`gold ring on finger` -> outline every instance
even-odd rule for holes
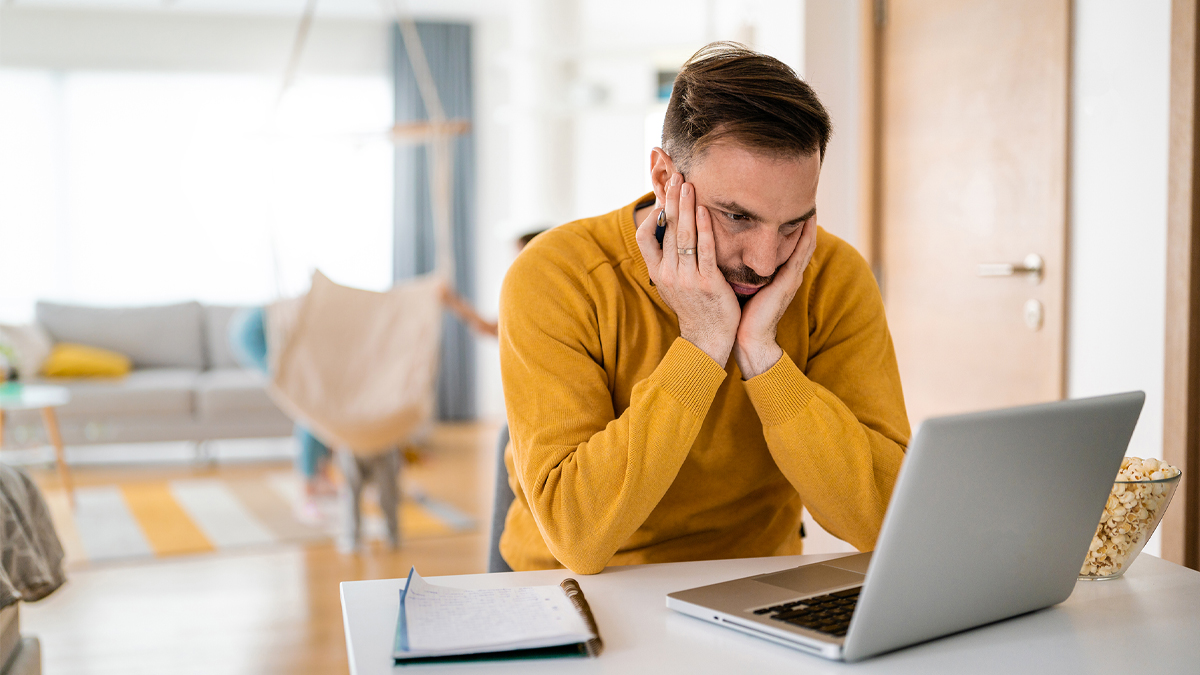
[[[679,255],[693,255],[697,252],[695,248],[678,248],[677,250]]]

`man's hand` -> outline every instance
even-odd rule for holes
[[[744,379],[750,379],[770,369],[784,355],[776,340],[778,323],[793,299],[803,280],[803,274],[815,251],[817,226],[815,218],[811,218],[805,225],[797,244],[789,258],[777,272],[773,280],[750,299],[742,310],[740,322],[737,329],[734,355]]]
[[[724,368],[727,362],[738,328],[741,311],[736,296],[716,264],[716,252],[710,215],[705,207],[697,207],[694,186],[683,181],[682,174],[675,173],[668,184],[665,207],[667,226],[661,249],[655,235],[659,208],[654,209],[638,228],[636,237],[651,278],[664,301],[677,314],[681,336],[698,347]],[[691,254],[678,251],[692,249]]]

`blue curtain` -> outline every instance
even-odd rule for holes
[[[394,279],[399,281],[432,271],[435,264],[435,239],[426,149],[421,145],[397,146],[395,154],[394,255]],[[471,119],[473,111],[473,87],[471,73],[471,28],[468,24],[417,22],[417,28],[447,119]],[[438,390],[438,418],[444,420],[467,420],[475,418],[475,374],[472,338],[467,328],[447,313],[444,317]],[[454,145],[453,219],[452,223],[456,288],[460,295],[474,303],[475,267],[472,225],[475,221],[475,165],[473,132],[457,138]],[[399,29],[392,25],[392,44],[396,122],[409,122],[428,119]]]

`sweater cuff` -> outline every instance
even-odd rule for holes
[[[686,339],[677,338],[669,349],[651,377],[656,385],[671,395],[699,418],[705,418],[717,391],[727,374],[712,358]]]
[[[744,384],[749,397],[756,409],[764,427],[776,426],[795,418],[816,394],[816,387],[800,370],[785,351],[783,356],[768,370],[748,380]]]

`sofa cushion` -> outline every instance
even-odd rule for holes
[[[159,306],[109,308],[61,304],[39,301],[36,308],[37,320],[57,342],[71,342],[108,349],[129,356],[136,368],[204,368],[203,326],[202,307],[196,302]]]
[[[266,392],[266,376],[254,370],[238,368],[208,370],[198,377],[196,392],[196,406],[199,420],[206,421],[232,414],[250,413],[255,414],[265,411],[279,410]]]
[[[230,345],[229,328],[229,322],[233,315],[245,308],[238,306],[204,305],[204,310],[206,361],[207,367],[213,369],[239,368],[240,364],[236,360]]]
[[[124,378],[51,378],[40,380],[44,383],[65,386],[71,391],[71,401],[60,409],[62,417],[141,416],[178,414],[191,417],[193,409],[193,392],[200,374],[199,369],[154,368],[134,370]]]
[[[42,374],[48,377],[61,378],[90,377],[125,377],[131,370],[131,363],[129,358],[122,354],[92,346],[61,342],[55,344],[50,354],[42,364]]]

